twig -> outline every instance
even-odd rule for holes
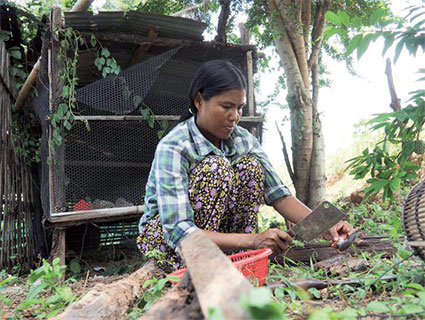
[[[89,276],[90,270],[87,270],[87,272],[83,288],[83,292],[86,287]]]
[[[287,151],[286,145],[282,134],[276,121],[275,124],[278,132],[279,133],[282,144],[282,149],[284,156],[286,165],[290,176],[293,183],[295,183],[295,178],[294,173],[292,167],[290,163],[289,157]]]

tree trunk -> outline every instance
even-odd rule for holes
[[[317,106],[318,100],[319,84],[318,65],[316,61],[312,68],[313,99],[313,151],[311,164],[309,196],[309,200],[308,205],[312,208],[317,207],[324,198],[326,189],[326,178],[325,155],[325,146],[321,123]]]
[[[221,9],[218,22],[217,35],[215,38],[215,41],[225,43],[227,42],[226,30],[227,22],[229,17],[230,11],[230,0],[219,0],[221,7]]]
[[[324,143],[319,116],[317,109],[317,97],[318,83],[316,79],[316,86],[312,86],[310,77],[317,77],[317,61],[321,43],[320,39],[325,21],[324,14],[329,9],[330,1],[317,2],[311,40],[310,40],[310,25],[312,21],[312,10],[310,1],[296,2],[289,0],[268,0],[268,7],[269,20],[273,28],[273,35],[276,48],[284,68],[288,90],[287,100],[290,111],[292,143],[292,154],[294,173],[294,184],[297,198],[309,206],[314,207],[323,200],[326,178],[324,168],[325,161]],[[308,59],[308,50],[311,46],[311,53]],[[314,72],[310,73],[313,66],[316,67]],[[312,100],[311,90],[315,89]]]

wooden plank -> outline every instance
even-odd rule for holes
[[[59,262],[61,266],[65,265],[66,243],[66,232],[64,228],[60,227],[54,227],[53,229],[52,242],[52,247],[50,255],[50,259],[52,260],[56,258],[59,258]]]
[[[50,217],[49,221],[52,223],[58,223],[71,222],[80,221],[78,222],[86,221],[98,218],[119,217],[136,214],[140,214],[144,212],[144,205],[140,206],[136,206],[116,208],[109,208],[93,210],[74,211],[70,212],[53,213]]]
[[[153,262],[148,262],[140,269],[134,272],[130,275],[116,282],[109,284],[98,284],[93,288],[80,300],[67,307],[63,313],[53,318],[55,320],[89,320],[112,319],[125,319],[129,305],[141,292],[143,284],[148,280],[154,277],[159,271]]]
[[[198,229],[192,232],[181,241],[180,252],[191,278],[197,294],[202,311],[205,317],[208,318],[208,309],[215,307],[219,307],[226,319],[248,319],[248,315],[239,305],[240,299],[243,294],[247,294],[251,291],[252,287],[246,278],[236,269],[232,263],[224,254],[202,231]]]
[[[248,100],[248,116],[254,116],[255,112],[254,101],[254,95],[253,74],[253,64],[252,53],[253,52],[249,51],[246,53],[247,59],[247,70]]]
[[[86,121],[84,120],[91,121],[146,121],[143,116],[75,116],[75,120]],[[240,122],[249,122],[260,123],[264,121],[264,116],[242,116]],[[156,115],[152,117],[156,120],[160,120],[177,121],[180,119],[180,115]],[[48,120],[50,119],[45,119]]]

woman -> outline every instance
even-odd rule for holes
[[[156,249],[162,254],[156,257],[159,266],[168,272],[183,267],[181,258],[175,251],[183,237],[199,227],[208,237],[224,251],[235,251],[247,249],[271,248],[276,255],[284,253],[292,239],[289,234],[279,229],[271,229],[257,234],[257,212],[263,196],[266,203],[273,206],[282,216],[296,223],[309,214],[311,210],[296,199],[278,177],[258,142],[248,131],[237,126],[241,117],[246,97],[246,82],[242,72],[229,62],[221,60],[213,60],[202,65],[193,78],[189,94],[190,102],[190,113],[166,136],[158,144],[146,188],[145,205],[145,213],[142,217],[139,225],[140,233],[137,243],[141,252],[147,256]],[[353,231],[347,223],[341,223],[329,230],[333,242]]]

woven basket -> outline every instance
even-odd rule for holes
[[[404,202],[403,215],[403,225],[406,236],[409,245],[421,259],[425,261],[425,180],[415,186],[409,193]]]

